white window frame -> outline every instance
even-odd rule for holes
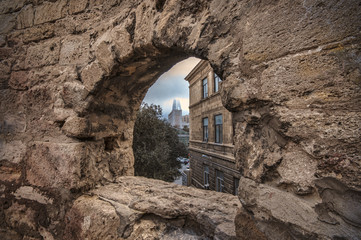
[[[224,190],[224,173],[222,171],[216,170],[216,190],[219,192],[223,192]]]

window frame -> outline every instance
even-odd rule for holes
[[[225,191],[224,182],[224,173],[221,171],[216,169],[216,191],[219,192],[225,192],[224,189]]]
[[[208,142],[209,136],[209,121],[208,117],[204,117],[206,118],[202,118],[202,128],[203,132],[202,130],[203,136],[203,142]],[[205,125],[205,120],[207,120],[207,125]]]
[[[202,99],[204,99],[208,97],[208,79],[206,76],[202,81]]]
[[[220,77],[215,73],[214,74],[214,93],[218,92],[219,90],[219,83],[222,81]]]
[[[214,131],[215,129],[214,141],[215,143],[222,144],[223,142],[223,115],[221,114],[216,114],[218,115],[214,115]],[[216,118],[218,117],[221,116],[221,120],[222,122],[221,124],[217,124]],[[218,136],[218,140],[217,138]]]
[[[209,167],[208,165],[204,165],[203,172],[203,180],[204,186],[205,188],[209,188]]]

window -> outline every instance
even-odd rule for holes
[[[238,178],[234,178],[234,195],[238,195],[238,191],[239,183],[240,179]]]
[[[216,115],[214,119],[215,127],[215,143],[222,143],[223,139],[223,120],[222,115]]]
[[[219,83],[222,81],[219,76],[215,73],[214,74],[214,92],[218,92],[219,90]]]
[[[209,168],[208,166],[204,166],[204,187],[205,189],[209,189]]]
[[[202,98],[207,98],[208,96],[208,82],[207,78],[206,78],[202,80],[202,87],[203,93]]]
[[[208,118],[204,118],[203,121],[203,141],[207,142],[208,140]]]
[[[224,176],[223,172],[222,172],[218,170],[216,170],[216,190],[219,192],[223,192],[224,190]]]

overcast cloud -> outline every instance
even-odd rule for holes
[[[189,114],[189,95],[188,82],[184,79],[188,74],[198,63],[201,60],[196,58],[191,57],[174,65],[170,70],[162,75],[148,91],[143,101],[144,102],[149,104],[153,104],[160,105],[163,110],[163,117],[165,117],[166,119],[172,108],[173,99],[177,99],[180,100],[183,115]]]

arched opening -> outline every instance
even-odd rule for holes
[[[137,229],[144,229],[143,222],[151,222],[164,236],[171,236],[176,233],[180,236],[199,236],[212,238],[216,236],[228,238],[235,237],[234,224],[233,220],[240,205],[236,196],[224,196],[220,193],[213,193],[205,194],[199,189],[187,190],[148,179],[124,177],[134,175],[134,162],[132,145],[134,124],[143,99],[151,85],[165,72],[171,68],[174,64],[190,55],[182,53],[181,49],[158,48],[149,50],[136,51],[138,58],[133,57],[121,64],[116,62],[109,72],[109,77],[99,74],[98,82],[89,86],[94,89],[88,87],[92,94],[90,101],[82,113],[82,118],[86,119],[90,131],[85,135],[72,136],[88,143],[98,142],[99,146],[87,150],[91,152],[100,152],[104,164],[97,164],[97,173],[102,174],[102,179],[93,178],[96,181],[104,183],[104,187],[99,187],[91,190],[93,195],[100,197],[101,201],[110,202],[116,206],[118,203],[125,204],[130,220],[126,229],[121,229],[121,234],[127,237],[137,234]],[[68,219],[73,219],[77,214],[78,209],[83,209],[85,205],[89,205],[88,201],[98,201],[86,199],[83,196],[77,199],[73,207],[67,214]],[[91,78],[96,75],[91,69],[103,68],[102,63],[93,63],[83,69],[82,76],[83,83],[91,82]],[[88,231],[78,230],[69,220],[66,232],[74,232],[78,235]],[[213,203],[209,199],[223,202],[219,208],[214,209]],[[139,219],[134,220],[135,211],[141,211],[142,213]],[[91,212],[87,208],[84,212],[95,215],[98,210],[93,208]],[[65,121],[63,128],[70,129],[69,121]],[[199,214],[198,208],[202,206],[205,210]],[[222,221],[225,227],[217,228]],[[121,200],[125,196],[126,203]],[[131,208],[126,204],[132,204]],[[108,231],[113,233],[114,229]],[[148,215],[143,215],[144,211]],[[119,196],[116,192],[120,192]]]
[[[135,170],[135,176],[142,176],[159,179],[171,182],[177,179],[182,185],[180,176],[189,166],[185,159],[188,159],[189,131],[189,88],[188,83],[185,79],[186,75],[197,65],[200,59],[194,58],[189,58],[176,64],[168,71],[163,74],[149,89],[144,99],[140,110],[137,115],[134,130],[133,149],[135,160],[134,166]]]

